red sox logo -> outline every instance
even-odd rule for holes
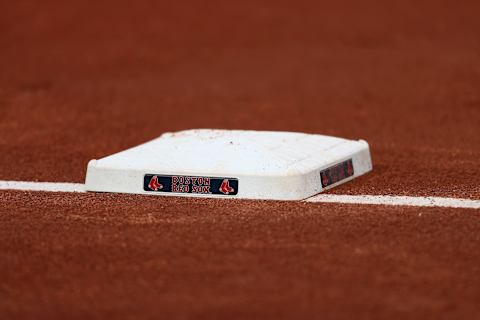
[[[322,172],[321,174],[322,184],[324,187],[329,185],[328,184],[329,181],[327,176],[326,173]]]
[[[348,177],[353,175],[354,174],[352,161],[347,161],[347,175]]]
[[[221,184],[219,191],[226,195],[231,194],[229,193],[236,191],[229,185],[229,181],[228,179],[224,179]]]
[[[158,182],[158,178],[155,174],[151,179],[148,185],[148,186],[151,190],[156,191],[163,189],[163,185]]]

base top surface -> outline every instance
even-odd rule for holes
[[[301,133],[287,132],[199,129],[194,129],[171,133],[166,133],[158,138],[138,146],[96,161],[96,166],[112,168],[134,168],[140,170],[148,170],[178,173],[193,173],[197,172],[217,174],[266,175],[286,175],[307,172],[313,167],[320,167],[329,163],[340,155],[345,148],[353,148],[361,142],[327,136]]]

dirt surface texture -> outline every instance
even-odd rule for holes
[[[476,1],[306,1],[134,1],[0,1],[0,180],[83,182],[88,161],[126,149],[170,131],[206,128],[296,131],[367,140],[372,148],[374,171],[328,192],[341,194],[430,196],[480,199],[480,2]],[[0,319],[73,318],[157,318],[174,319],[203,318],[313,318],[358,319],[393,318],[472,319],[480,317],[480,210],[327,204],[298,202],[228,201],[117,195],[0,191]]]

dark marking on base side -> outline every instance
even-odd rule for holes
[[[177,175],[169,175],[145,174],[143,182],[143,190],[150,192],[160,192],[183,193],[201,194],[224,195],[228,195],[232,196],[237,194],[239,184],[238,179],[234,178],[218,177],[189,176]]]
[[[353,163],[352,159],[350,159],[345,161],[328,168],[320,172],[322,187],[325,188],[336,183],[354,175]]]

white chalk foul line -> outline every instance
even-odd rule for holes
[[[463,199],[455,198],[431,197],[394,196],[372,195],[346,195],[324,194],[320,194],[304,200],[308,202],[335,203],[354,204],[386,205],[399,206],[437,207],[456,208],[467,208],[480,209],[480,200]]]
[[[365,195],[346,195],[324,194],[319,194],[303,201],[306,202],[331,203],[358,204],[380,205],[403,206],[432,207],[461,208],[467,208],[480,209],[480,200],[452,198],[434,197],[421,197],[399,196]],[[0,190],[44,191],[49,192],[86,192],[84,184],[76,183],[63,183],[41,182],[7,181],[0,181]]]
[[[12,190],[35,191],[60,192],[86,192],[84,184],[76,183],[64,183],[42,182],[36,182],[14,181],[0,181],[0,190]]]

